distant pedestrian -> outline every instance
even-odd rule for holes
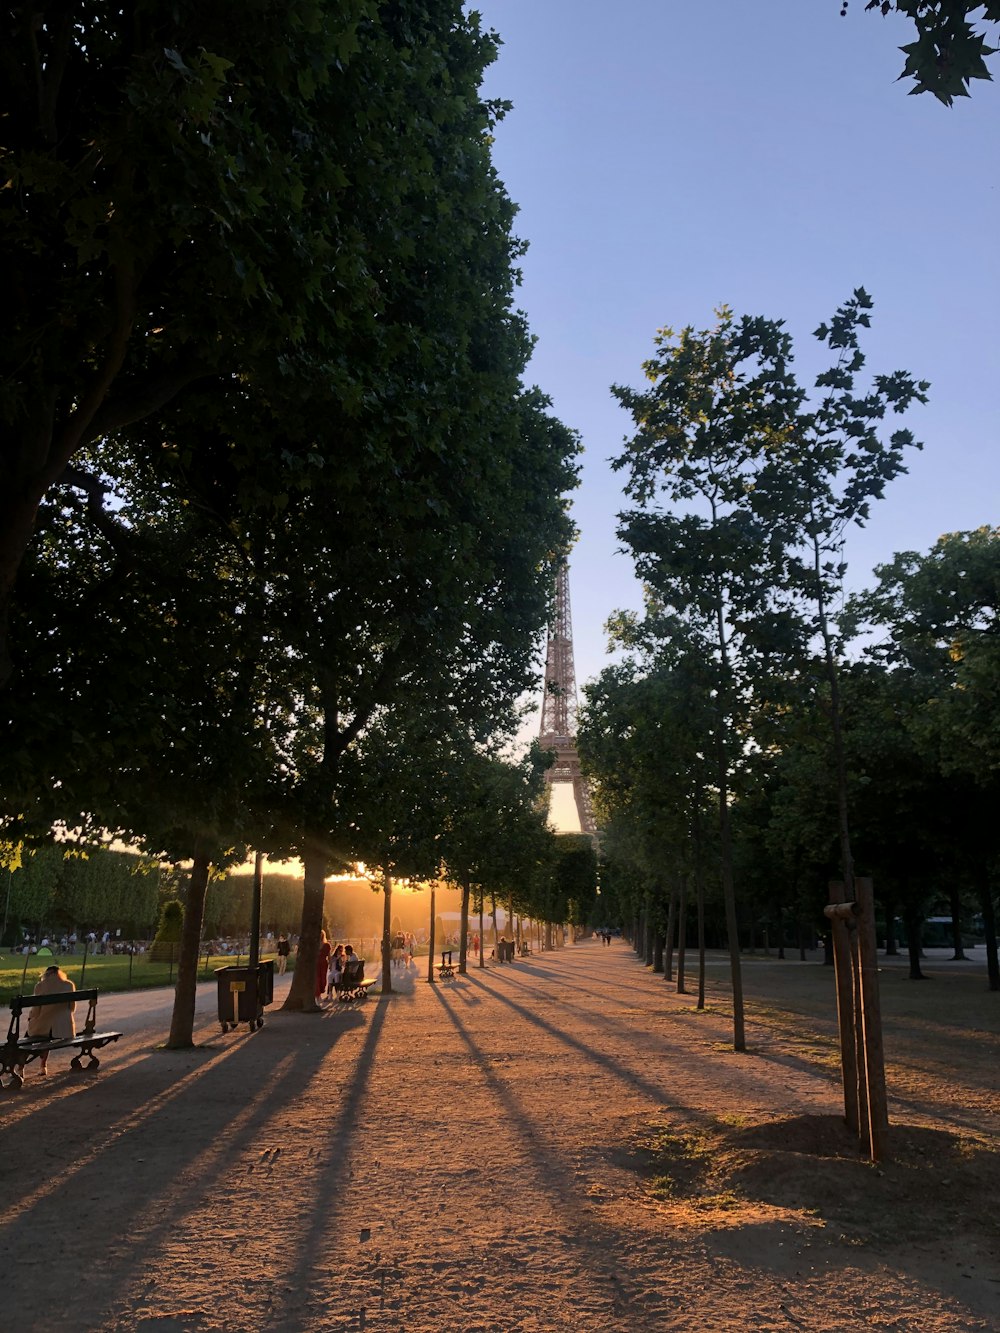
[[[291,950],[290,942],[282,932],[279,936],[276,948],[278,960],[278,975],[285,974]]]

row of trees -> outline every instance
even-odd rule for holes
[[[66,845],[49,845],[23,856],[20,865],[0,876],[0,895],[3,899],[4,932],[0,943],[17,943],[22,929],[34,934],[41,928],[57,935],[76,930],[81,937],[89,931],[101,932],[106,928],[122,930],[125,938],[147,937],[157,920],[161,893],[158,863],[133,854],[97,848],[67,850]]]
[[[787,916],[815,922],[827,878],[842,878],[851,897],[857,855],[875,875],[890,919],[899,905],[913,917],[941,889],[975,888],[985,920],[992,922],[995,849],[982,814],[995,794],[997,763],[986,734],[995,715],[998,533],[990,531],[944,538],[929,558],[908,554],[880,572],[879,588],[835,616],[845,571],[842,548],[848,527],[868,521],[870,504],[901,471],[914,439],[906,428],[884,432],[884,421],[925,400],[928,385],[901,371],[864,378],[861,333],[870,323],[871,298],[860,288],[815,334],[835,355],[811,394],[794,378],[792,341],[779,322],[722,311],[711,330],[661,331],[644,390],[615,389],[637,426],[616,466],[628,470],[627,492],[639,505],[621,517],[620,533],[648,590],[645,616],[619,615],[611,628],[627,655],[589,687],[580,736],[581,755],[595,782],[614,882],[632,886],[663,930],[673,893],[691,883],[700,897],[709,885],[720,885],[731,957],[735,1046],[744,1048],[737,891],[776,922]],[[863,635],[869,651],[859,658],[846,635]],[[990,984],[997,985],[995,939],[991,947]]]
[[[576,439],[521,380],[532,342],[513,300],[521,245],[511,230],[514,210],[490,163],[491,130],[503,107],[482,101],[478,86],[496,43],[455,0],[262,0],[242,26],[197,4],[153,1],[123,11],[34,4],[5,46],[1,121],[12,185],[0,198],[8,302],[0,353],[13,372],[0,395],[5,429],[0,508],[0,600],[11,629],[0,645],[3,829],[11,849],[63,822],[82,839],[120,833],[149,854],[191,862],[171,1046],[191,1042],[197,949],[209,876],[243,860],[248,846],[304,862],[300,961],[288,1004],[309,1009],[327,874],[359,861],[393,876],[439,869],[448,836],[490,796],[494,770],[531,802],[530,773],[495,756],[514,726],[513,703],[535,680],[534,646],[546,620],[554,569],[572,536],[563,496],[575,482]],[[455,876],[482,875],[471,853],[450,851]]]

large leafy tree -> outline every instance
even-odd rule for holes
[[[879,580],[874,590],[851,601],[847,618],[850,626],[865,625],[878,636],[868,647],[872,656],[905,675],[917,700],[908,717],[908,731],[930,767],[944,778],[957,806],[950,809],[949,824],[964,829],[954,851],[974,879],[987,929],[990,986],[1000,990],[995,918],[997,860],[987,812],[995,804],[1000,776],[1000,748],[997,743],[997,700],[1000,695],[1000,529],[986,528],[943,536],[926,556],[907,551],[876,571]]]
[[[545,616],[550,567],[570,533],[560,494],[573,482],[574,439],[548,415],[546,401],[519,384],[531,343],[512,301],[519,244],[509,231],[514,211],[489,163],[489,133],[494,110],[479,99],[479,78],[495,47],[455,2],[358,5],[348,32],[344,6],[263,7],[307,43],[311,33],[321,45],[293,59],[295,91],[270,76],[253,87],[283,102],[282,148],[309,177],[310,189],[287,188],[299,229],[268,212],[277,270],[247,291],[212,286],[211,271],[190,271],[244,339],[228,357],[228,334],[171,286],[177,313],[142,340],[136,375],[163,340],[177,361],[206,329],[211,348],[196,379],[143,403],[144,415],[101,421],[87,452],[60,474],[77,501],[66,525],[139,550],[152,528],[120,511],[121,494],[132,487],[169,505],[202,518],[209,548],[233,569],[227,615],[236,627],[233,673],[248,672],[253,688],[225,695],[258,711],[233,733],[263,741],[254,767],[252,824],[259,838],[261,808],[284,848],[297,850],[307,864],[302,957],[305,986],[318,937],[325,870],[348,849],[355,808],[344,758],[373,719],[403,705],[449,706],[476,735],[488,731],[532,675],[531,644]],[[195,728],[206,763],[236,771],[217,713],[206,707]],[[210,826],[220,854],[246,825],[241,810],[223,810]],[[153,673],[148,718],[176,694]],[[176,598],[156,623],[193,611]],[[239,266],[246,257],[227,241],[223,258]],[[110,806],[89,793],[96,819]],[[113,606],[116,586],[108,577],[103,591]],[[149,539],[144,558],[153,559],[160,543]],[[217,686],[206,664],[206,696]],[[251,129],[261,107],[245,111]]]
[[[369,305],[374,282],[366,237],[341,208],[346,196],[367,189],[347,168],[376,161],[392,131],[373,92],[373,74],[394,78],[381,46],[382,22],[378,6],[365,0],[257,0],[236,25],[226,11],[193,4],[143,0],[125,9],[43,3],[12,5],[0,54],[0,119],[6,188],[0,196],[1,276],[6,305],[0,337],[2,450],[0,457],[0,681],[10,674],[6,620],[12,588],[44,494],[63,476],[88,484],[68,468],[88,443],[129,427],[197,381],[244,371],[256,358],[295,360],[309,323],[346,327]],[[248,476],[271,443],[261,437],[245,441],[242,461]],[[364,44],[370,56],[365,70],[348,74],[348,61]]]
[[[3,783],[4,814],[9,835],[43,839],[54,822],[65,821],[83,838],[101,841],[114,831],[156,855],[191,862],[170,1044],[189,1045],[193,1028],[196,969],[204,900],[210,871],[242,858],[247,842],[274,847],[261,795],[271,783],[280,729],[284,655],[262,634],[255,585],[239,552],[195,509],[175,511],[135,485],[119,488],[120,510],[110,533],[97,529],[83,545],[72,526],[73,512],[55,509],[27,558],[14,622],[26,657],[40,669],[18,674],[0,698],[8,764]]]

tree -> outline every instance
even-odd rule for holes
[[[467,969],[468,915],[474,889],[479,902],[486,895],[526,898],[537,867],[551,853],[552,837],[539,803],[544,789],[543,766],[535,750],[516,764],[487,751],[469,755],[455,768],[449,810],[441,831],[440,846],[442,861],[447,877],[462,888],[460,971]]]
[[[920,702],[910,715],[909,732],[955,796],[958,809],[947,807],[964,831],[958,845],[975,881],[988,935],[988,965],[991,990],[1000,989],[995,920],[996,855],[986,812],[996,800],[1000,775],[1000,746],[997,742],[997,700],[1000,695],[1000,529],[985,528],[942,536],[927,557],[908,551],[876,570],[877,588],[852,600],[847,613],[848,628],[868,625],[880,636],[868,650],[873,657],[907,674]]]
[[[44,494],[62,477],[95,496],[94,480],[69,467],[88,443],[130,427],[205,377],[238,375],[260,358],[292,363],[306,359],[299,347],[307,323],[347,325],[372,303],[366,239],[342,213],[342,200],[368,192],[366,182],[348,177],[354,163],[375,161],[392,130],[371,82],[377,71],[394,79],[377,7],[366,0],[261,0],[249,25],[232,24],[226,14],[183,0],[176,4],[150,0],[131,10],[71,9],[52,3],[14,6],[0,61],[0,112],[8,186],[0,201],[5,317],[1,333],[3,450],[0,459],[0,684],[11,674],[6,628],[10,596]],[[271,449],[271,441],[247,439],[240,463],[247,477]],[[362,72],[348,70],[363,44],[369,61]]]
[[[703,917],[704,853],[701,825],[704,806],[711,800],[712,766],[705,754],[710,753],[715,715],[711,700],[711,675],[697,650],[686,653],[678,638],[662,641],[632,617],[619,617],[612,623],[617,642],[641,651],[641,656],[608,668],[585,690],[586,700],[578,736],[581,759],[595,786],[595,806],[607,831],[601,843],[606,862],[625,861],[631,868],[632,882],[645,884],[644,903],[648,934],[653,932],[653,971],[665,971],[662,946],[669,941],[674,918],[670,910],[690,878],[695,882],[700,921]],[[683,912],[677,926],[683,939]]]
[[[992,24],[1000,23],[1000,5],[994,0],[867,0],[866,11],[879,10],[883,17],[894,11],[911,19],[917,31],[917,40],[900,48],[907,58],[900,79],[913,78],[912,94],[930,92],[945,105],[952,106],[955,97],[966,97],[972,79],[993,79],[985,58],[996,53],[997,47],[988,45],[986,37],[972,25],[977,19]],[[841,15],[847,14],[848,0],[842,0]]]
[[[856,383],[865,362],[858,331],[870,325],[871,298],[860,287],[815,334],[837,354],[834,365],[815,379],[821,398],[814,406],[792,371],[793,345],[781,322],[720,311],[717,327],[705,332],[663,330],[657,337],[658,355],[643,367],[654,388],[643,393],[615,387],[613,393],[632,414],[638,430],[615,465],[630,469],[626,490],[643,508],[622,516],[621,531],[656,599],[671,613],[654,632],[698,634],[705,646],[704,659],[715,664],[715,745],[724,895],[733,972],[735,1044],[744,1049],[728,789],[754,709],[781,688],[794,667],[811,668],[811,643],[819,640],[833,734],[842,873],[849,898],[853,881],[835,644],[828,607],[844,568],[840,554],[846,527],[867,520],[871,500],[903,469],[903,452],[915,443],[909,430],[896,430],[886,442],[878,434],[884,417],[925,400],[927,384],[902,371],[876,376],[866,393]],[[673,505],[686,504],[688,512],[653,510],[661,492]]]
[[[166,958],[174,958],[177,947],[181,941],[185,908],[181,900],[169,900],[161,905],[159,921],[154,939],[151,945],[149,954],[150,960],[162,960]]]
[[[106,827],[137,827],[196,863],[190,894],[203,893],[210,869],[251,836],[299,852],[306,866],[300,963],[290,1002],[312,1006],[309,984],[328,868],[342,862],[356,808],[344,758],[373,719],[416,700],[449,706],[477,736],[489,731],[531,679],[532,642],[545,616],[550,567],[570,535],[561,493],[573,483],[574,436],[550,416],[543,396],[520,385],[531,342],[512,301],[519,242],[510,234],[514,210],[490,164],[489,132],[499,108],[482,102],[478,81],[496,46],[455,3],[338,6],[331,1],[312,16],[270,5],[268,18],[295,31],[293,57],[266,25],[247,44],[249,66],[218,94],[228,113],[232,95],[255,152],[267,153],[271,123],[252,99],[257,92],[277,114],[282,146],[266,170],[299,174],[308,189],[282,178],[246,183],[254,320],[212,268],[178,268],[156,311],[156,328],[139,338],[135,373],[158,370],[160,339],[168,368],[209,340],[195,380],[142,403],[144,414],[103,423],[59,494],[69,532],[113,544],[112,573],[141,559],[145,573],[163,553],[162,528],[205,537],[213,571],[209,634],[235,629],[233,670],[204,643],[200,689],[185,693],[172,721],[176,691],[158,674],[191,607],[152,580],[143,593],[163,640],[151,674],[147,637],[131,680],[146,687],[147,714],[131,698],[124,712],[137,736],[171,740],[171,801],[159,773],[160,809],[137,796],[115,820],[96,765],[83,764],[71,805]],[[37,819],[45,814],[52,770],[29,763],[12,818],[29,790],[41,793]],[[54,730],[59,767],[74,771],[69,708],[61,707]],[[239,267],[247,257],[229,236],[209,255]],[[283,67],[254,80],[253,52],[263,47]],[[103,614],[115,623],[115,578],[99,581]],[[291,204],[260,219],[264,183]],[[129,489],[142,495],[141,513],[122,516],[119,500]],[[146,769],[152,795],[158,765],[144,755],[131,770]],[[196,179],[190,203],[214,217]],[[291,79],[304,82],[306,109],[299,115]],[[198,766],[214,779],[196,791],[189,779]],[[224,188],[233,163],[211,160]],[[239,331],[233,356],[228,339],[230,317]],[[197,227],[181,256],[197,254]],[[199,917],[191,898],[186,923],[193,930]],[[192,614],[192,639],[206,625]]]
[[[872,500],[881,497],[887,484],[904,471],[905,449],[918,446],[909,429],[897,429],[884,441],[879,431],[887,413],[902,414],[915,402],[925,403],[928,384],[903,371],[875,375],[867,392],[861,390],[857,380],[866,363],[858,330],[870,327],[871,297],[859,287],[827,323],[820,324],[814,335],[838,355],[834,365],[817,376],[815,386],[823,395],[814,408],[785,363],[778,368],[781,383],[775,398],[784,399],[786,415],[781,434],[767,454],[754,481],[752,503],[760,520],[771,527],[776,547],[780,543],[781,593],[790,607],[782,624],[791,637],[800,637],[800,663],[807,676],[814,664],[806,650],[818,640],[825,687],[814,696],[828,714],[832,735],[842,876],[848,901],[853,898],[854,871],[848,813],[847,776],[842,727],[838,662],[840,654],[829,609],[847,569],[843,559],[844,534],[851,525],[863,525],[868,519]]]
[[[715,328],[706,331],[661,329],[655,340],[658,353],[642,367],[652,387],[640,392],[614,385],[611,392],[632,415],[636,431],[613,466],[629,469],[625,492],[642,507],[621,515],[619,533],[633,553],[637,571],[665,611],[655,632],[675,634],[698,646],[712,673],[714,778],[718,799],[722,882],[730,952],[735,1050],[746,1049],[730,822],[731,778],[739,759],[739,735],[753,677],[772,648],[767,635],[775,629],[771,593],[783,582],[784,552],[771,521],[762,517],[751,502],[754,480],[768,451],[788,436],[801,395],[784,377],[791,342],[778,325],[746,316],[737,322],[728,308],[721,307]],[[662,507],[660,497],[682,510]]]

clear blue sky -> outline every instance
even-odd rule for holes
[[[859,284],[875,299],[874,326],[866,347],[869,369],[905,368],[932,382],[930,405],[911,413],[908,423],[925,446],[847,545],[851,587],[868,583],[873,565],[904,549],[927,550],[942,532],[1000,523],[1000,469],[996,313],[1000,307],[998,144],[1000,84],[983,83],[951,110],[895,81],[904,60],[897,47],[913,36],[906,21],[866,13],[860,0],[841,18],[839,0],[520,0],[484,0],[473,6],[505,42],[487,77],[486,93],[515,104],[498,131],[494,163],[520,211],[516,229],[530,244],[519,301],[539,342],[527,377],[550,395],[559,418],[580,432],[586,449],[573,515],[582,535],[571,559],[571,587],[578,682],[594,676],[606,662],[603,623],[614,609],[641,603],[628,557],[617,553],[616,514],[626,503],[606,460],[617,453],[630,422],[608,393],[612,382],[638,384],[657,327],[710,326],[715,305],[786,320],[798,346],[800,374],[817,369],[811,332]]]

